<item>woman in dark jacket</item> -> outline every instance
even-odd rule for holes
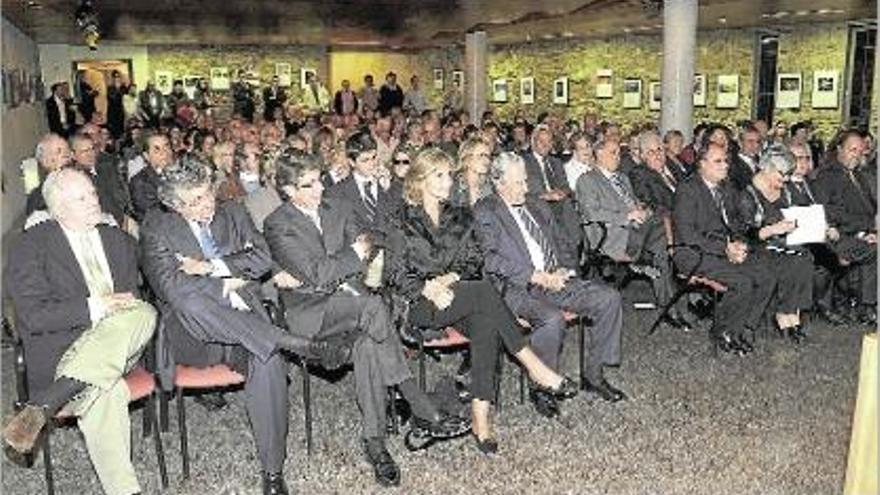
[[[806,336],[801,325],[801,312],[809,310],[812,306],[812,290],[813,260],[809,250],[802,246],[787,246],[785,236],[796,228],[796,222],[784,219],[782,209],[789,207],[789,196],[784,193],[784,180],[794,167],[794,162],[789,152],[784,147],[771,147],[761,159],[758,171],[740,197],[739,214],[748,227],[747,234],[758,255],[769,257],[777,279],[776,308],[776,319],[779,332],[799,344]]]
[[[526,369],[536,390],[557,399],[573,397],[578,390],[571,380],[559,375],[545,365],[528,346],[526,338],[519,329],[515,318],[494,288],[482,275],[483,256],[474,233],[472,213],[468,208],[447,203],[452,183],[453,160],[438,148],[429,148],[420,153],[407,174],[404,186],[407,204],[401,216],[402,247],[394,258],[391,283],[409,304],[409,323],[414,328],[442,328],[453,325],[469,337],[472,363],[472,425],[478,448],[487,455],[498,451],[489,422],[489,405],[494,393],[500,342]]]

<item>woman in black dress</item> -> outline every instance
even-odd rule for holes
[[[796,343],[800,342],[806,337],[801,320],[801,313],[812,308],[812,290],[813,260],[809,250],[802,246],[787,246],[785,236],[796,228],[796,222],[784,219],[782,210],[789,207],[789,195],[784,194],[786,180],[794,168],[794,161],[790,152],[782,146],[772,146],[761,158],[759,169],[740,198],[739,212],[743,220],[748,226],[749,239],[759,256],[770,257],[778,281],[776,297],[776,320],[779,332]]]
[[[472,363],[472,425],[478,448],[487,455],[498,450],[489,421],[489,406],[494,394],[500,348],[499,341],[525,368],[535,389],[556,399],[570,398],[577,393],[577,387],[571,380],[559,375],[540,361],[529,346],[514,317],[495,289],[482,275],[483,256],[473,230],[473,217],[469,208],[448,203],[452,182],[453,160],[439,148],[429,148],[420,153],[407,174],[404,185],[406,202],[399,224],[404,240],[401,249],[394,257],[391,283],[409,304],[409,323],[415,328],[441,328],[453,325],[469,337]]]

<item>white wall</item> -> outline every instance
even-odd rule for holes
[[[58,82],[68,81],[73,89],[73,63],[77,61],[90,60],[120,60],[131,59],[134,76],[134,82],[140,87],[144,87],[150,76],[147,50],[146,46],[99,44],[97,51],[91,51],[85,46],[79,46],[60,44],[40,44],[39,49],[39,55],[43,79],[48,85]]]
[[[0,159],[2,163],[3,190],[2,195],[2,226],[4,253],[0,267],[5,264],[5,249],[11,236],[6,235],[17,228],[23,220],[26,199],[21,178],[19,166],[22,159],[32,156],[37,140],[48,128],[44,114],[43,95],[37,95],[35,103],[23,103],[14,108],[4,107],[2,113],[2,134],[0,134]],[[29,74],[38,74],[40,70],[37,45],[27,36],[9,22],[3,17],[2,22],[2,64],[5,69],[23,69]]]

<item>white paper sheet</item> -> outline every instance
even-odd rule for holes
[[[786,244],[791,246],[812,243],[826,243],[826,236],[827,224],[823,205],[813,205],[801,207],[793,207],[782,209],[783,216],[787,220],[794,220],[797,225],[795,229],[787,235]]]

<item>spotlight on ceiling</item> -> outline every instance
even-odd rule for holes
[[[82,33],[84,43],[88,46],[90,50],[97,50],[98,41],[100,40],[100,33],[98,25],[98,17],[92,0],[80,0],[79,6],[75,12],[75,20],[78,27]]]

